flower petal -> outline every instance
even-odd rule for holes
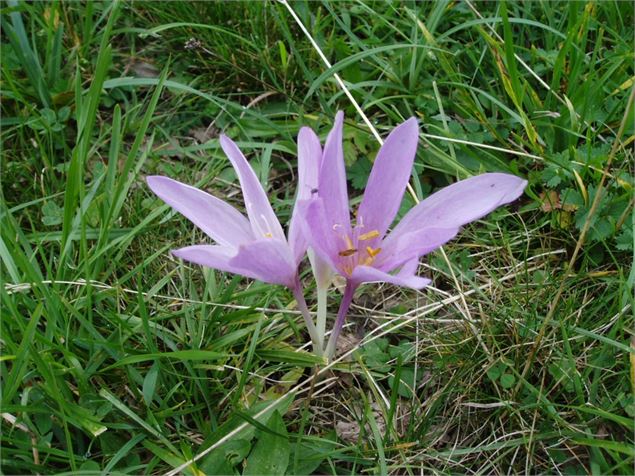
[[[308,127],[303,127],[300,131],[298,137],[298,178],[299,182],[298,189],[298,199],[302,200],[311,198],[313,190],[317,189],[318,185],[318,175],[322,160],[322,148],[318,137],[312,129]]]
[[[391,271],[396,268],[403,265],[413,259],[417,259],[422,256],[438,248],[454,237],[458,233],[459,227],[453,228],[423,228],[407,233],[400,234],[397,238],[383,243],[382,251],[378,255],[377,259],[374,265],[378,268],[387,272]]]
[[[319,139],[312,129],[303,126],[298,136],[298,181],[296,203],[293,210],[288,232],[289,240],[289,244],[293,251],[296,263],[299,263],[307,249],[307,242],[302,232],[302,226],[300,222],[298,201],[310,199],[313,193],[318,188],[318,173],[322,158],[322,150]]]
[[[334,231],[332,226],[327,218],[323,199],[319,198],[310,199],[297,202],[302,219],[303,231],[309,245],[315,252],[317,256],[323,260],[335,270],[340,260],[338,254],[341,248],[338,236]]]
[[[294,287],[296,283],[297,271],[297,267],[287,242],[274,239],[263,239],[241,246],[236,256],[230,261],[230,265],[247,270],[251,273],[250,276],[265,282],[284,285],[290,288]]]
[[[247,211],[254,235],[258,238],[270,237],[282,240],[286,240],[279,221],[274,213],[268,198],[253,170],[242,153],[234,142],[225,135],[221,135],[220,140],[221,147],[231,162],[238,176],[240,182]]]
[[[418,277],[413,274],[400,273],[396,275],[392,275],[375,268],[368,266],[357,266],[353,271],[351,279],[354,283],[359,284],[365,282],[385,282],[400,286],[416,289],[420,289],[430,284],[431,280],[427,278]]]
[[[410,210],[385,240],[385,245],[398,237],[402,234],[422,228],[448,228],[459,227],[484,216],[499,206],[519,198],[528,182],[514,175],[499,173],[487,173],[454,183],[433,194]]]
[[[324,149],[322,163],[320,168],[319,177],[318,195],[324,200],[324,206],[330,225],[339,228],[350,237],[351,233],[349,206],[342,139],[343,121],[343,114],[340,110],[336,115],[334,127],[328,135]]]
[[[309,248],[307,252],[314,276],[316,282],[316,286],[318,289],[323,288],[328,288],[333,280],[334,272],[333,268],[330,263],[324,260],[321,256],[317,255],[313,249]]]
[[[181,259],[197,264],[222,271],[245,275],[245,270],[229,265],[230,260],[234,257],[237,252],[237,248],[214,245],[194,245],[171,251],[173,255]]]
[[[221,245],[236,247],[241,244],[252,240],[253,238],[249,222],[240,212],[227,203],[201,190],[163,176],[149,176],[146,180],[153,192],[173,208],[185,216],[204,232]]]
[[[287,243],[274,239],[263,239],[241,246],[238,250],[222,246],[206,245],[195,245],[171,251],[174,256],[204,266],[226,272],[234,273],[273,284],[282,284],[290,287],[294,285],[296,268],[292,262]]]
[[[370,174],[364,195],[357,214],[357,223],[363,225],[362,233],[374,230],[379,232],[378,240],[381,239],[392,222],[400,206],[412,170],[412,166],[416,153],[418,141],[418,129],[417,120],[413,117],[395,128],[388,137],[379,151]]]
[[[410,260],[403,264],[397,275],[407,276],[416,274],[419,266],[419,256]]]

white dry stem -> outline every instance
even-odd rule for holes
[[[5,283],[5,289],[8,294],[27,291],[38,284],[43,284],[47,285],[60,284],[80,286],[91,286],[98,289],[107,290],[112,290],[128,294],[141,295],[149,299],[153,298],[173,301],[178,303],[211,305],[223,308],[239,310],[245,310],[250,309],[261,312],[277,313],[295,315],[302,315],[302,312],[298,310],[271,308],[267,307],[257,307],[197,300],[190,299],[139,291],[133,289],[109,285],[95,280],[88,280],[80,279],[76,281],[58,280],[43,280],[38,283]]]
[[[32,452],[34,463],[36,465],[40,465],[39,451],[37,447],[38,443],[38,440],[34,432],[31,431],[25,424],[19,423],[17,418],[13,415],[4,411],[0,416],[14,427],[28,434],[31,438]]]
[[[277,0],[285,6],[297,24],[306,36],[326,66],[330,69],[333,67],[324,54],[320,47],[292,8],[286,0]],[[371,131],[379,143],[383,144],[381,137],[373,125],[346,86],[340,76],[336,73],[334,73],[334,77],[346,95]]]

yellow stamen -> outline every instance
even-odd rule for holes
[[[374,257],[368,256],[362,261],[364,262],[360,263],[365,266],[368,266],[372,264],[374,260]]]
[[[369,240],[378,237],[380,234],[378,230],[373,230],[359,236],[357,240],[364,241]]]
[[[381,251],[381,248],[376,248],[374,249],[369,246],[366,247],[366,252],[368,253],[369,257],[373,258],[378,255]]]
[[[273,237],[272,233],[268,232],[263,235],[267,238],[271,238]]]
[[[345,235],[344,238],[346,242],[347,248],[348,249],[354,249],[354,247],[353,243],[351,239],[348,235]]]
[[[356,253],[358,250],[354,248],[350,248],[339,252],[339,256],[346,257],[350,256]]]

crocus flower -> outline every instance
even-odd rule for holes
[[[337,338],[342,327],[355,290],[362,282],[384,282],[419,289],[429,284],[430,280],[416,275],[420,257],[438,248],[455,236],[461,226],[482,217],[501,205],[511,202],[521,195],[528,182],[515,176],[502,173],[488,173],[460,181],[435,193],[411,209],[391,232],[387,232],[397,213],[410,176],[418,142],[418,126],[415,118],[411,118],[393,130],[379,151],[370,174],[363,198],[351,224],[342,143],[343,113],[336,115],[335,124],[326,141],[318,182],[318,195],[300,203],[307,239],[317,254],[348,281],[332,333],[327,347],[326,356],[332,356]]]
[[[148,185],[161,199],[186,217],[218,244],[195,245],[171,251],[175,256],[200,265],[253,278],[269,283],[285,285],[292,290],[305,319],[310,334],[317,351],[321,353],[321,343],[306,305],[298,276],[298,265],[306,252],[307,244],[304,235],[299,231],[297,210],[294,211],[288,240],[256,175],[235,143],[223,134],[220,139],[221,147],[231,162],[236,172],[241,186],[248,218],[226,202],[199,189],[162,176],[151,176],[147,178]],[[304,154],[299,160],[303,169],[311,168],[310,164],[303,164],[303,160],[318,160],[312,155]],[[302,198],[307,196],[302,191]]]
[[[295,206],[289,228],[289,240],[298,243],[297,249],[306,250],[311,264],[316,283],[317,297],[317,314],[316,327],[322,346],[326,328],[327,294],[334,274],[331,266],[315,253],[311,248],[307,249],[308,243],[303,230],[300,206]],[[323,152],[319,139],[313,130],[304,126],[300,131],[298,137],[298,187],[296,203],[300,203],[317,195],[318,191],[319,172],[322,164]]]

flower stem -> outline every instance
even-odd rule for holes
[[[297,303],[298,307],[302,314],[312,342],[314,353],[318,356],[323,356],[323,339],[320,339],[318,332],[314,324],[306,303],[303,292],[301,283],[298,279],[292,291]]]
[[[318,285],[317,290],[317,325],[316,325],[318,334],[322,348],[323,348],[324,344],[324,340],[326,329],[327,305],[327,301],[328,285],[322,287]]]
[[[349,308],[353,298],[354,292],[357,286],[358,285],[351,282],[352,281],[347,281],[346,287],[339,308],[337,318],[330,337],[326,349],[326,356],[329,361],[333,358],[336,348],[336,343],[343,326]]]

